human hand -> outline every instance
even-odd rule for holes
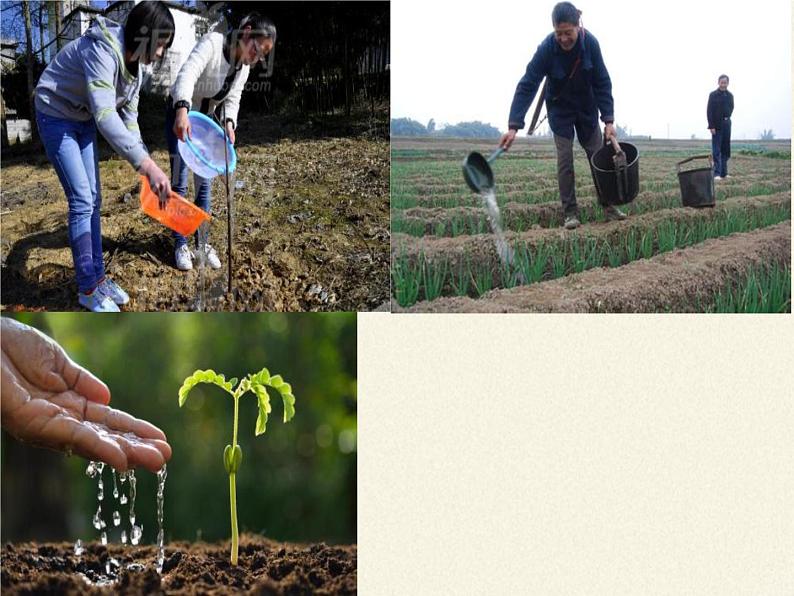
[[[515,139],[517,134],[517,130],[511,129],[501,137],[499,145],[502,148],[506,151],[510,148],[513,143]]]
[[[151,158],[146,158],[139,168],[139,172],[148,178],[151,189],[158,195],[160,208],[164,209],[167,203],[171,189],[170,180]]]
[[[606,123],[604,129],[604,135],[605,139],[616,138],[616,133],[615,128],[613,123]]]
[[[231,122],[227,122],[226,125],[226,130],[229,140],[233,146],[235,143],[236,137],[234,128]]]
[[[3,428],[19,440],[43,447],[75,453],[89,459],[103,461],[120,471],[140,466],[156,473],[170,458],[172,452],[163,432],[154,425],[108,406],[110,395],[108,387],[90,372],[72,361],[58,344],[40,332],[11,318],[3,317],[0,321],[2,332],[2,389],[0,393],[0,411]]]
[[[714,135],[716,134],[716,129],[712,128],[709,129],[711,134]]]
[[[184,141],[191,136],[191,127],[187,108],[181,107],[176,110],[175,121],[173,128],[173,131],[179,140]]]

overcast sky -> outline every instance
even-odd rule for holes
[[[672,138],[707,138],[706,105],[709,92],[717,87],[717,76],[723,72],[731,76],[729,89],[735,96],[732,138],[758,138],[762,130],[772,128],[776,138],[791,138],[791,0],[732,1],[674,0],[651,2],[623,0],[581,0],[573,3],[582,11],[583,25],[598,39],[613,85],[616,123],[630,128],[633,134],[649,134],[657,138]],[[438,124],[480,120],[505,130],[513,93],[539,43],[552,31],[551,12],[555,2],[494,0],[486,1],[433,2],[429,0],[392,0],[391,81],[391,117],[410,117],[425,124],[433,117]],[[529,124],[534,103],[526,119]]]

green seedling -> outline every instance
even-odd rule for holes
[[[446,260],[439,262],[435,262],[430,261],[426,258],[422,258],[422,280],[425,291],[425,297],[427,301],[432,301],[440,296],[444,287],[447,273],[448,264]]]
[[[452,286],[456,296],[465,296],[468,294],[469,282],[470,279],[468,267],[462,258],[458,261],[458,265],[453,274]],[[468,256],[466,260],[468,261]]]
[[[274,389],[281,395],[284,409],[283,422],[287,422],[292,419],[295,413],[295,401],[290,384],[285,382],[280,375],[271,376],[268,369],[264,368],[256,374],[250,374],[239,382],[235,377],[227,381],[223,375],[210,370],[197,370],[184,380],[178,392],[179,406],[183,406],[191,389],[200,383],[213,384],[223,389],[232,396],[234,403],[233,442],[225,447],[223,456],[224,466],[229,476],[232,542],[231,547],[231,565],[238,565],[238,534],[236,500],[236,475],[242,460],[242,450],[237,442],[239,397],[249,391],[256,395],[258,402],[258,415],[255,428],[255,435],[258,436],[265,433],[268,416],[271,411],[270,401],[267,387]]]
[[[607,253],[607,257],[610,267],[615,268],[621,266],[622,262],[622,251],[619,245],[612,246],[607,242],[605,240]]]

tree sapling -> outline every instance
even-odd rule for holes
[[[287,422],[293,418],[295,411],[294,405],[295,401],[290,384],[285,382],[280,375],[270,376],[269,371],[265,367],[257,373],[250,374],[239,382],[235,377],[227,381],[223,375],[211,370],[198,370],[185,379],[178,393],[180,408],[184,404],[191,389],[199,383],[207,383],[219,386],[232,396],[234,404],[233,442],[225,447],[223,459],[225,468],[229,476],[232,542],[231,547],[231,564],[238,565],[238,534],[236,504],[236,475],[242,459],[242,451],[237,441],[238,419],[238,403],[241,396],[249,390],[257,396],[259,413],[257,418],[255,432],[257,436],[265,433],[267,420],[271,409],[267,387],[277,390],[282,397],[284,409],[283,422]]]

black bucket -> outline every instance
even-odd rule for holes
[[[639,156],[637,148],[631,144],[620,141],[619,145],[626,158],[626,167],[617,168],[613,158],[616,153],[611,144],[606,145],[597,151],[591,158],[591,169],[600,205],[621,205],[633,201],[639,193]]]
[[[711,154],[689,157],[677,164],[677,173],[681,190],[683,206],[698,208],[715,206],[716,202],[713,173],[713,163]],[[681,165],[696,159],[708,159],[709,166],[681,171]]]

